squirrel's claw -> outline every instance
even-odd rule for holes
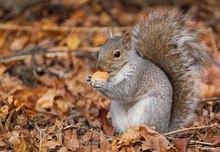
[[[91,84],[91,76],[87,76],[86,78],[86,82],[89,84]]]

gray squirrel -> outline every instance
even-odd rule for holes
[[[194,113],[197,107],[199,99],[199,84],[204,65],[209,58],[206,51],[206,47],[201,41],[198,36],[199,32],[190,24],[194,23],[189,15],[185,15],[174,10],[159,10],[150,13],[148,17],[141,20],[128,32],[121,37],[116,36],[108,39],[100,48],[98,56],[97,67],[99,70],[109,72],[109,80],[97,80],[91,84],[91,77],[87,76],[87,82],[111,100],[111,105],[110,109],[112,116],[112,123],[117,132],[121,133],[125,131],[128,127],[136,125],[147,124],[155,127],[159,132],[163,133],[183,128],[191,121],[195,115]]]

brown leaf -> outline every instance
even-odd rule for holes
[[[44,151],[48,151],[48,149],[54,149],[58,146],[61,146],[62,142],[61,144],[60,142],[57,138],[53,138],[53,136],[45,132],[42,132],[41,145],[42,143],[41,149],[39,150]]]
[[[16,91],[12,94],[12,96],[14,98],[9,100],[13,100],[9,102],[13,102],[14,106],[16,107],[16,111],[18,111],[23,108],[24,109],[27,111],[28,115],[33,116],[34,116],[35,110],[35,105],[38,99],[44,94],[45,94],[46,91],[44,90],[40,90],[28,88],[23,88],[25,89],[21,89]]]
[[[143,149],[141,150],[150,150],[154,152],[159,152],[157,151],[164,152],[172,152],[176,151],[171,145],[167,139],[162,135],[160,134],[150,127],[146,125],[141,125],[143,126],[133,126],[128,128],[123,134],[118,143],[119,146],[123,147],[123,145],[129,145],[136,142],[140,141],[143,137],[145,140],[142,146]]]
[[[93,39],[93,46],[96,46],[94,47],[99,46],[105,42],[106,38],[106,37],[107,36],[103,35],[97,34],[99,35],[95,35],[95,37]]]
[[[192,138],[190,137],[186,138],[175,138],[171,140],[175,143],[175,144],[178,151],[182,152],[186,152],[187,151],[187,147],[190,139]]]
[[[86,145],[95,145],[90,143],[96,143],[100,141],[100,136],[99,135],[94,133],[90,131],[86,132],[82,137],[81,136],[80,143],[84,143]],[[89,150],[88,146],[87,148],[86,146],[86,150]],[[90,148],[92,148],[91,146]]]
[[[71,150],[72,151],[76,151],[77,148],[79,148],[79,141],[77,135],[76,130],[71,130],[73,131],[69,130],[66,130],[65,132],[65,136],[62,138],[64,139],[64,143],[65,147]]]
[[[80,7],[81,6],[88,2],[90,0],[82,0],[78,1],[74,0],[63,0],[61,1],[63,5],[68,6]]]
[[[55,90],[51,90],[53,89],[49,90],[48,90],[46,94],[45,94],[40,98],[37,100],[35,109],[38,111],[44,111],[46,109],[52,108],[53,106],[54,97],[59,94],[59,91]]]
[[[16,91],[22,88],[23,88],[22,82],[17,78],[16,77],[12,77],[8,74],[7,73],[5,74],[0,75],[0,85],[1,83],[0,92],[0,97],[4,98],[5,99],[7,98]]]
[[[149,149],[152,149],[150,150],[157,152],[155,151],[166,152],[172,152],[176,151],[171,145],[170,143],[164,136],[157,132],[149,126],[147,125],[142,125],[141,127],[140,125],[140,130],[141,134],[144,138],[146,142],[150,143],[149,145]]]
[[[69,152],[67,147],[63,147],[59,149],[58,152]]]
[[[104,137],[103,133],[101,133],[100,138],[100,151],[101,151],[105,152],[103,151],[108,152],[112,151],[111,145],[107,140],[105,136]]]
[[[130,143],[134,141],[140,140],[142,137],[141,133],[140,132],[140,126],[133,126],[131,127],[130,127],[125,131],[121,137],[119,142],[117,143],[119,144],[126,143]]]
[[[67,46],[69,49],[73,49],[73,50],[77,48],[78,48],[78,47],[80,43],[80,39],[78,35],[74,34],[75,35],[71,35],[66,38],[66,42]]]
[[[97,115],[96,117],[100,122],[103,128],[103,132],[107,135],[112,136],[114,134],[114,130],[111,124],[107,118],[108,110],[103,108],[100,108],[99,111],[98,117]]]
[[[0,118],[4,120],[7,116],[9,112],[9,107],[7,105],[3,105],[0,109]]]
[[[4,32],[0,32],[0,47],[1,49],[4,44],[6,39],[5,40],[5,36]]]
[[[0,75],[4,73],[6,70],[6,66],[5,66],[2,64],[0,64]]]
[[[59,111],[60,111],[64,114],[68,112],[69,112],[71,104],[70,106],[70,102],[69,104],[62,96],[56,96],[54,99],[54,108]]]
[[[200,95],[200,97],[204,99],[213,98],[216,96],[218,96],[220,93],[220,86],[212,85],[214,84],[209,84],[201,83],[200,86],[201,90]]]
[[[20,50],[21,49],[28,43],[29,39],[27,36],[23,36],[19,38],[17,36],[16,40],[15,38],[11,45],[11,50]]]
[[[14,148],[15,152],[22,152],[27,151],[28,146],[27,145],[24,139],[19,137],[19,132],[13,131],[13,135],[9,140],[10,143],[12,143]]]

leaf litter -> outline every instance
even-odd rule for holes
[[[218,151],[220,148],[220,104],[219,100],[220,92],[220,52],[219,54],[220,46],[219,36],[220,34],[218,18],[218,1],[213,1],[213,5],[206,0],[200,3],[188,2],[181,0],[179,5],[171,6],[177,9],[184,6],[189,6],[188,11],[194,12],[199,24],[204,26],[208,30],[204,30],[204,41],[210,48],[210,53],[215,61],[205,69],[205,75],[201,84],[201,101],[197,111],[198,119],[193,123],[183,132],[174,133],[170,136],[160,134],[147,125],[135,126],[128,129],[124,134],[120,135],[114,134],[114,130],[111,124],[111,116],[109,112],[110,101],[104,97],[98,92],[85,83],[85,77],[95,72],[95,63],[98,50],[92,51],[106,41],[107,35],[107,30],[103,33],[99,28],[90,33],[91,27],[116,26],[120,29],[114,33],[120,36],[123,32],[119,26],[130,26],[142,15],[147,13],[153,7],[144,1],[127,2],[129,1],[88,1],[90,0],[79,1],[53,0],[43,3],[39,0],[39,4],[31,6],[30,2],[25,2],[20,5],[9,7],[10,16],[6,15],[5,10],[6,6],[2,4],[0,16],[4,24],[3,28],[0,32],[0,132],[0,151],[57,151],[61,152],[72,151],[82,152],[87,151],[165,151],[169,152],[174,151]],[[201,129],[190,130],[192,127],[208,126]],[[78,32],[71,32],[71,27],[77,27]],[[20,14],[14,15],[14,8],[18,9]],[[158,2],[154,1],[154,5],[159,6]],[[14,29],[11,25],[17,25]],[[143,5],[147,7],[139,7]],[[217,125],[209,125],[217,123]]]

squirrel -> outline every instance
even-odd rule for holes
[[[209,55],[206,51],[207,47],[200,39],[198,30],[192,26],[194,22],[189,14],[184,14],[174,10],[158,10],[149,14],[147,18],[143,18],[139,22],[135,24],[133,28],[122,36],[113,36],[106,40],[105,44],[102,45],[98,54],[97,69],[108,72],[109,76],[109,80],[97,80],[91,84],[91,77],[87,76],[87,82],[111,100],[111,105],[110,109],[112,116],[112,122],[114,127],[117,132],[122,133],[130,126],[146,124],[156,127],[156,130],[162,133],[179,129],[186,127],[192,120],[195,116],[195,111],[199,101],[199,83],[203,72],[203,68],[209,59]]]

